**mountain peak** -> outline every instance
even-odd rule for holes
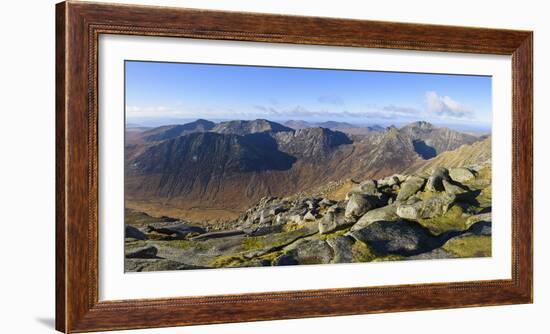
[[[236,120],[232,121],[222,122],[216,125],[211,131],[224,134],[232,134],[243,135],[255,133],[270,132],[276,133],[279,132],[291,132],[295,130],[275,122],[269,121],[265,119],[257,119],[255,120]]]
[[[417,128],[423,130],[430,130],[434,128],[436,128],[431,123],[424,121],[415,121],[417,122],[410,123],[403,127],[408,128]]]
[[[144,137],[146,141],[161,141],[175,138],[184,135],[196,132],[203,132],[211,130],[215,125],[215,123],[207,120],[201,119],[188,123],[182,124],[167,125],[158,127],[144,132]]]

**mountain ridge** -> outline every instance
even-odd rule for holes
[[[197,208],[206,203],[210,206],[236,210],[244,209],[263,196],[285,196],[312,188],[320,184],[351,178],[361,179],[386,176],[406,170],[412,166],[421,166],[423,162],[464,145],[470,145],[480,139],[445,128],[438,128],[426,122],[411,123],[400,128],[392,127],[358,136],[349,135],[343,132],[320,127],[306,128],[296,130],[268,120],[248,121],[234,121],[218,123],[208,130],[195,126],[195,131],[175,137],[164,135],[167,139],[153,143],[127,145],[135,152],[127,157],[126,191],[128,200],[136,202],[150,201],[183,208]],[[419,141],[434,152],[433,156],[427,155],[417,147]]]

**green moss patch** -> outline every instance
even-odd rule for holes
[[[200,250],[207,250],[209,247],[207,243],[205,242],[198,241],[182,240],[169,240],[171,241],[166,241],[160,242],[158,243],[165,246],[170,247],[182,249],[194,248]]]
[[[133,248],[142,247],[146,245],[146,242],[142,240],[134,240],[130,241],[126,241],[125,243],[125,247],[128,248]]]
[[[471,235],[469,236],[458,237],[448,240],[442,247],[444,250],[454,254],[459,257],[465,258],[472,257],[491,257],[491,236],[477,236]]]
[[[338,230],[332,233],[326,234],[319,234],[318,240],[326,240],[343,235],[349,231],[349,228],[344,229]]]
[[[297,239],[309,236],[315,233],[314,231],[310,231],[305,228],[300,229],[288,232],[284,232],[254,237],[247,237],[243,239],[242,246],[242,251],[248,251],[266,249],[277,249],[285,246],[297,240]]]
[[[225,256],[221,256],[217,257],[210,262],[210,266],[215,268],[228,267],[244,267],[246,263],[249,260],[245,259],[242,255],[229,255]]]
[[[400,255],[394,254],[389,254],[384,256],[378,257],[377,257],[371,262],[380,262],[395,261],[399,261],[405,259],[405,257]]]
[[[426,219],[419,219],[418,223],[427,228],[434,234],[437,235],[449,230],[463,230],[467,229],[466,222],[468,217],[462,213],[464,213],[460,206],[454,205],[442,216]]]
[[[376,257],[376,256],[372,250],[371,250],[367,244],[360,241],[358,241],[353,244],[352,249],[352,258],[353,262],[363,263],[364,262],[369,262],[373,261]]]

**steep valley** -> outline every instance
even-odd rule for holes
[[[213,223],[231,220],[266,196],[285,197],[314,190],[326,184],[381,177],[422,168],[434,159],[443,159],[445,154],[462,146],[479,142],[480,138],[443,128],[439,128],[425,122],[412,123],[401,128],[391,127],[385,129],[374,127],[364,134],[354,135],[322,127],[307,127],[296,129],[265,120],[221,122],[217,124],[202,119],[192,123],[135,131],[127,136],[125,184],[126,206],[155,216],[170,216],[200,223],[209,222]]]

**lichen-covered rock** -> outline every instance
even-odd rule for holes
[[[448,252],[462,258],[475,257],[486,257],[491,256],[492,247],[491,246],[492,241],[490,236],[478,235],[472,235],[464,234],[448,240],[441,248],[447,252]]]
[[[371,210],[366,213],[352,226],[351,231],[355,231],[365,227],[376,221],[394,221],[400,218],[396,213],[397,205],[388,205],[383,207],[382,207]]]
[[[212,239],[229,237],[232,236],[243,235],[245,232],[241,230],[229,230],[227,231],[217,231],[205,233],[191,238],[191,240],[195,241],[199,241]]]
[[[154,232],[165,235],[171,239],[182,239],[187,237],[191,235],[195,235],[207,232],[202,228],[198,226],[189,225],[189,224],[181,222],[170,222],[168,223],[160,222],[158,223],[153,223],[148,225],[149,232]]]
[[[396,174],[377,181],[378,188],[379,187],[391,187],[396,185],[400,185],[400,184],[404,178],[402,175],[398,175]]]
[[[449,169],[449,175],[450,177],[453,181],[461,183],[469,181],[475,178],[475,175],[470,169],[462,167],[458,167],[460,168],[453,168]]]
[[[401,184],[401,188],[397,196],[396,201],[404,201],[412,196],[422,189],[426,181],[425,179],[417,176],[412,176],[407,178],[405,182]]]
[[[322,234],[327,234],[337,230],[349,226],[354,222],[347,221],[344,216],[344,212],[339,208],[335,208],[334,210],[328,211],[318,223],[319,233]]]
[[[283,228],[283,224],[276,224],[278,225],[260,226],[253,228],[255,229],[245,230],[245,233],[249,236],[260,236],[270,234],[278,233],[282,232]]]
[[[327,239],[326,241],[328,245],[332,248],[333,256],[332,263],[351,263],[353,259],[352,258],[352,248],[354,241],[351,237],[347,236],[339,236]]]
[[[405,256],[415,255],[425,252],[430,251],[437,246],[438,239],[432,235],[429,231],[417,223],[406,221],[389,222],[379,221],[357,231],[351,232],[351,236],[360,241],[365,243],[378,254],[397,254]]]
[[[374,195],[378,193],[377,182],[374,180],[366,180],[357,185],[352,188],[352,192],[356,192],[368,195]]]
[[[457,256],[440,248],[438,248],[431,251],[424,253],[407,257],[404,258],[407,260],[426,260],[441,259],[445,259],[456,258]]]
[[[156,259],[134,258],[126,258],[124,262],[125,272],[136,272],[159,271],[181,270],[188,269],[199,269],[200,267],[189,265],[175,261],[164,259]]]
[[[150,245],[148,246],[139,247],[133,248],[126,248],[125,251],[125,257],[128,258],[155,258],[158,252],[158,249],[154,246]]]
[[[475,223],[483,221],[488,222],[492,222],[492,216],[490,212],[489,213],[485,213],[476,215],[474,215],[468,218],[465,223],[468,228],[475,224]]]
[[[444,190],[443,180],[449,180],[449,173],[447,169],[442,167],[438,167],[433,169],[433,171],[431,175],[428,179],[425,188],[429,191],[436,192],[440,191],[444,191],[445,189]]]
[[[456,195],[444,193],[442,194],[433,196],[423,201],[420,201],[413,204],[403,204],[398,206],[396,212],[398,216],[405,219],[414,220],[431,218],[445,214],[456,200]]]
[[[366,213],[368,211],[375,208],[379,202],[378,198],[371,196],[365,195],[358,193],[354,193],[350,196],[345,212],[345,218],[349,220],[354,220]]]
[[[332,249],[324,240],[303,240],[292,245],[286,248],[284,253],[273,261],[274,265],[311,264],[317,264],[330,263],[332,259]]]

